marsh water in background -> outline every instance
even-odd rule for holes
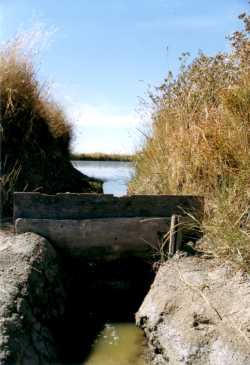
[[[109,322],[108,319],[102,330],[98,333],[96,338],[92,345],[89,355],[82,365],[146,365],[144,358],[145,349],[143,332],[131,322]],[[98,178],[104,181],[103,188],[105,194],[112,194],[116,196],[126,195],[128,184],[134,172],[133,162],[107,161],[72,161],[75,168],[90,177]]]
[[[118,196],[126,195],[127,191],[127,186],[133,175],[134,171],[133,162],[111,161],[72,161],[74,167],[83,173],[91,177],[98,178],[104,181],[103,188],[105,194],[112,194]]]

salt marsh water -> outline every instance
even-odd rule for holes
[[[132,162],[111,161],[72,161],[74,167],[83,173],[91,177],[100,179],[104,181],[103,187],[104,193],[108,194],[112,194],[118,196],[126,195],[127,191],[127,186],[134,173],[134,168]]]

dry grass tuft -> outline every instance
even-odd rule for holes
[[[34,63],[34,57],[37,50],[32,48],[34,33],[29,36],[19,37],[1,47],[0,52],[0,122],[1,158],[0,181],[2,214],[11,215],[13,191],[32,191],[37,190],[50,193],[68,191],[89,191],[90,188],[85,177],[75,170],[70,163],[70,152],[71,126],[66,117],[61,106],[54,102],[50,95],[48,86],[39,82]]]
[[[186,64],[187,54],[183,54],[180,72],[176,80],[170,73],[164,82],[151,97],[153,110],[152,115],[153,124],[151,135],[146,139],[144,147],[136,156],[136,175],[130,186],[130,192],[142,193],[171,194],[203,194],[206,198],[206,216],[201,226],[210,243],[210,248],[214,254],[226,259],[230,258],[246,267],[250,266],[250,224],[248,219],[249,215],[250,176],[250,43],[249,39],[250,23],[250,17],[243,13],[240,17],[245,25],[245,30],[234,33],[230,39],[232,46],[232,51],[228,54],[219,54],[213,57],[206,56],[202,52],[190,65]]]
[[[38,81],[36,71],[32,62],[32,50],[25,51],[26,42],[20,37],[4,45],[0,51],[0,87],[2,139],[3,145],[7,142],[12,144],[12,149],[15,143],[26,142],[32,144],[32,138],[37,139],[37,134],[43,131],[40,143],[49,136],[63,146],[65,154],[69,152],[69,144],[71,136],[71,127],[64,114],[61,107],[50,98],[48,87],[45,84],[41,85]]]

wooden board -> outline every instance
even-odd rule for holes
[[[14,221],[18,218],[45,219],[75,219],[98,218],[138,217],[169,217],[175,214],[184,215],[183,211],[195,212],[201,214],[203,210],[203,198],[195,196],[156,195],[140,195],[117,197],[112,195],[96,194],[74,194],[68,193],[52,195],[33,193],[16,192],[14,195]]]
[[[109,260],[119,258],[126,256],[133,257],[149,257],[153,259],[155,255],[159,252],[162,242],[163,235],[168,232],[170,225],[170,218],[152,218],[139,217],[135,218],[116,218],[96,219],[74,220],[26,219],[17,218],[15,227],[18,234],[28,232],[36,233],[46,238],[53,243],[54,247],[71,256],[75,256],[83,258],[86,257],[90,260]]]

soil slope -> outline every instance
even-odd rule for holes
[[[248,274],[240,271],[236,272],[229,264],[220,264],[217,260],[198,257],[177,257],[168,261],[159,269],[154,282],[137,315],[137,322],[145,332],[151,349],[153,364],[190,365],[250,365],[250,278]]]
[[[25,365],[45,365],[58,363],[56,344],[54,338],[54,331],[64,312],[64,302],[65,294],[61,279],[61,271],[55,251],[46,239],[32,233],[27,233],[22,235],[9,237],[1,241],[0,248],[0,365],[12,365],[16,364]]]

